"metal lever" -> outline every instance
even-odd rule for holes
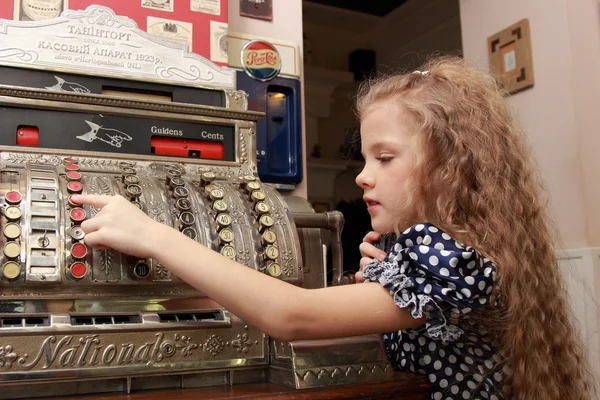
[[[329,230],[331,233],[331,241],[333,268],[333,272],[332,285],[337,286],[352,283],[353,278],[343,276],[343,257],[341,239],[341,235],[344,225],[344,215],[340,212],[335,210],[322,213],[292,213],[293,218],[297,228],[320,228]]]

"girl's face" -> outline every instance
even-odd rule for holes
[[[356,183],[363,189],[364,193],[363,199],[367,204],[371,219],[373,230],[381,233],[392,232],[405,229],[408,222],[412,219],[413,213],[406,209],[407,191],[406,182],[412,173],[415,161],[412,140],[412,134],[407,123],[408,119],[404,111],[396,104],[391,101],[382,101],[371,106],[363,117],[361,123],[361,151],[365,159],[365,166],[356,179]]]

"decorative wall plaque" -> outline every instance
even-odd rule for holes
[[[167,42],[140,30],[134,21],[126,17],[116,15],[110,8],[94,5],[84,10],[75,11],[67,9],[60,17],[43,21],[22,21],[0,20],[0,64],[100,76],[106,76],[198,86],[226,88],[235,88],[235,71],[220,67],[208,60],[187,50],[186,46]]]
[[[488,51],[490,67],[490,71],[500,76],[502,79],[501,83],[510,94],[532,87],[534,84],[534,78],[529,23],[528,19],[523,19],[517,23],[493,35],[488,38]]]
[[[240,15],[242,16],[260,19],[272,21],[272,0],[240,0]]]

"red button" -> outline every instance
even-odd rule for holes
[[[87,248],[84,244],[80,243],[77,243],[72,246],[71,251],[71,255],[76,259],[84,259],[87,254]]]
[[[71,265],[70,268],[71,275],[76,279],[80,279],[84,277],[85,276],[87,272],[87,268],[85,264],[81,262],[76,262]]]
[[[21,202],[22,198],[21,194],[19,192],[15,191],[10,191],[6,193],[5,198],[7,203],[12,204],[18,204]]]
[[[86,213],[84,209],[82,208],[73,208],[70,213],[70,217],[73,222],[76,223],[82,222],[86,217]]]
[[[67,180],[72,181],[78,181],[80,180],[82,176],[81,173],[80,173],[76,171],[71,171],[66,174],[66,176]]]
[[[83,188],[83,186],[81,182],[76,181],[72,181],[67,184],[67,189],[69,193],[75,193],[79,194],[82,192]]]
[[[73,195],[70,195],[68,200],[69,204],[70,205],[74,207],[77,207],[81,205],[80,203],[77,203],[72,200]]]
[[[78,163],[78,159],[73,158],[69,157],[67,158],[65,158],[64,161],[69,164],[76,164]]]
[[[76,164],[68,164],[65,166],[65,170],[68,171],[79,171],[80,169],[80,167]]]

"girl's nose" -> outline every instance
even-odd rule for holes
[[[373,186],[373,180],[366,166],[362,169],[362,171],[357,175],[356,180],[355,180],[358,186],[364,189]]]

